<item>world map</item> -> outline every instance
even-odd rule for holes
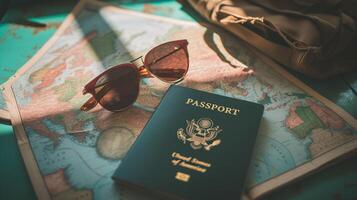
[[[344,144],[356,140],[356,130],[329,108],[294,85],[259,59],[230,34],[204,24],[203,26],[193,23],[169,20],[142,14],[138,14],[92,2],[87,2],[78,7],[73,16],[68,18],[55,35],[47,49],[36,56],[36,61],[27,67],[14,81],[11,88],[14,98],[12,104],[17,106],[21,119],[23,129],[28,139],[49,194],[54,199],[118,199],[124,194],[113,181],[111,177],[132,144],[157,106],[169,85],[153,78],[142,79],[139,98],[132,107],[122,112],[111,113],[98,106],[90,112],[82,112],[79,108],[90,96],[83,96],[81,92],[85,84],[110,66],[126,62],[143,55],[153,47],[170,40],[185,39],[189,40],[190,71],[180,85],[231,97],[264,104],[265,109],[257,140],[256,149],[248,177],[248,190],[311,161]]]

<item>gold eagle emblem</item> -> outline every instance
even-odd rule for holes
[[[214,126],[213,122],[211,119],[207,118],[200,118],[197,122],[193,119],[189,121],[190,120],[186,120],[187,126],[186,125],[186,130],[185,132],[183,128],[179,128],[177,131],[177,135],[178,139],[182,141],[185,145],[188,141],[193,149],[199,149],[203,148],[208,151],[210,150],[221,143],[221,139],[215,139],[217,136],[222,130],[219,126]]]

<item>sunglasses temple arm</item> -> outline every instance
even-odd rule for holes
[[[80,109],[83,111],[87,111],[92,109],[93,108],[99,103],[94,97],[93,95],[88,101],[87,99],[87,102],[82,105]],[[101,99],[111,88],[110,86],[106,85],[104,85],[99,91],[97,94],[97,98]]]
[[[141,77],[146,78],[153,78],[154,76],[143,66],[142,66],[138,68],[139,73]],[[108,81],[106,82],[105,82],[99,85],[94,86],[93,90],[94,89],[95,89],[102,86],[107,84],[111,82],[112,81]]]
[[[84,103],[81,107],[80,109],[83,111],[88,111],[95,107],[98,103],[96,99],[93,97],[92,97]]]
[[[161,57],[154,61],[155,62],[159,61],[173,54],[183,48],[186,48],[184,47],[180,47],[182,48],[178,48],[171,52],[170,52],[167,54]],[[154,63],[152,63],[147,64],[150,65]],[[140,68],[139,69],[140,71]]]

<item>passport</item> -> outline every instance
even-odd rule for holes
[[[167,91],[155,111],[113,175],[113,179],[122,187],[134,188],[151,195],[157,196],[157,199],[239,199],[243,192],[246,178],[264,108],[263,105],[183,87],[182,86],[172,85]]]

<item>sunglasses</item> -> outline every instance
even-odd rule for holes
[[[110,111],[120,111],[132,105],[137,99],[139,92],[141,78],[155,77],[165,82],[172,83],[176,83],[182,80],[185,76],[188,70],[189,64],[189,60],[187,48],[188,42],[187,40],[178,40],[162,44],[150,50],[145,56],[144,60],[140,57],[129,62],[131,63],[120,64],[109,68],[93,79],[84,86],[83,95],[89,93],[93,96],[81,106],[81,111],[87,111],[95,107],[99,103],[104,108]]]

